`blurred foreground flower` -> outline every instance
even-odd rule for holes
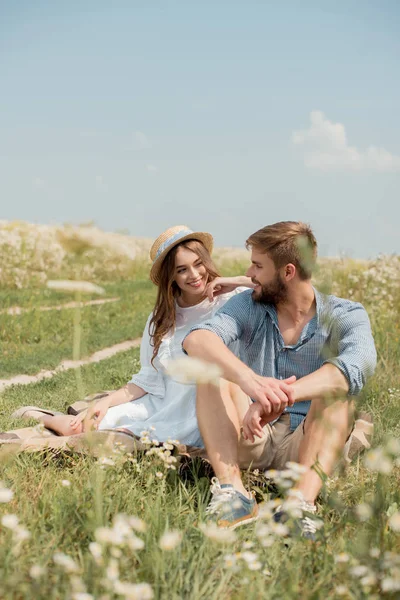
[[[103,295],[105,292],[104,288],[90,282],[86,281],[62,280],[48,280],[47,283],[47,287],[50,289],[68,292],[79,292],[93,294]]]
[[[176,530],[166,531],[161,537],[159,541],[159,545],[162,550],[172,550],[176,548],[180,544],[182,540],[182,533]]]
[[[54,563],[58,565],[64,569],[68,573],[74,573],[79,571],[79,568],[76,562],[69,556],[61,552],[56,552],[53,556]]]
[[[11,501],[13,497],[14,494],[12,490],[5,487],[3,483],[3,482],[0,481],[0,503],[7,503]]]
[[[133,584],[133,583],[117,581],[114,586],[114,590],[117,594],[122,595],[128,600],[152,600],[154,594],[150,584],[146,583],[141,583]]]
[[[222,374],[221,369],[216,365],[208,363],[198,359],[189,356],[169,361],[166,370],[169,375],[178,382],[186,384],[205,384],[210,383],[215,385],[219,385],[219,381]]]
[[[210,523],[206,524],[204,523],[199,525],[199,528],[205,536],[214,541],[221,543],[231,543],[236,540],[236,536],[233,530],[226,529],[222,529],[218,527],[215,523]]]
[[[388,524],[390,528],[391,529],[395,532],[400,532],[400,512],[394,512],[390,517],[388,521]]]
[[[393,466],[393,462],[390,456],[386,453],[385,449],[381,447],[378,447],[371,450],[366,454],[364,462],[365,465],[369,470],[384,474],[390,474],[392,470]]]

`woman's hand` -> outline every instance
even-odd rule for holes
[[[213,298],[222,294],[228,293],[234,291],[238,287],[242,286],[251,288],[255,287],[250,278],[243,276],[236,277],[218,277],[208,284],[206,287],[205,293],[212,303]]]
[[[84,420],[86,416],[87,412],[88,409],[84,409],[79,413],[75,416],[72,419],[70,423],[71,428],[76,431],[81,427]]]
[[[84,431],[88,431],[92,429],[97,430],[102,420],[110,407],[110,402],[109,397],[104,397],[96,402],[88,408],[83,417],[84,427]]]

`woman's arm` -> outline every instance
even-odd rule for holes
[[[255,284],[252,283],[251,278],[244,276],[236,276],[232,277],[218,277],[208,284],[205,292],[211,302],[214,297],[233,291],[238,287],[243,287],[254,288]]]
[[[118,390],[98,400],[86,409],[81,412],[72,419],[70,424],[73,429],[78,429],[81,423],[84,421],[88,422],[96,418],[96,426],[98,427],[99,424],[104,417],[109,408],[133,401],[139,399],[147,393],[138,386],[132,383],[131,383]]]

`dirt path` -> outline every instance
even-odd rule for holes
[[[119,296],[114,298],[102,299],[98,299],[85,302],[78,302],[74,301],[59,305],[53,306],[46,306],[26,308],[22,307],[14,306],[4,310],[0,310],[0,314],[18,315],[35,310],[44,311],[58,310],[69,309],[75,308],[79,306],[83,307],[90,306],[99,305],[116,302],[120,300]]]
[[[141,338],[137,338],[133,340],[128,340],[103,349],[96,352],[88,358],[77,361],[71,360],[63,360],[53,371],[43,370],[37,374],[32,376],[23,374],[17,375],[9,379],[0,379],[0,392],[12,385],[25,385],[37,382],[47,378],[51,378],[58,373],[90,364],[99,362],[111,357],[120,352],[123,352],[140,345]]]

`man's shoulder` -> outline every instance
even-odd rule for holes
[[[235,309],[240,310],[250,306],[254,304],[252,297],[252,289],[249,289],[234,295],[226,301],[224,305],[217,312],[223,312],[233,310]]]
[[[328,314],[335,318],[350,316],[351,313],[357,312],[358,314],[362,313],[367,316],[367,313],[364,307],[361,303],[348,299],[336,296],[332,294],[325,294],[317,290],[316,291],[320,307],[320,312],[323,313]]]

